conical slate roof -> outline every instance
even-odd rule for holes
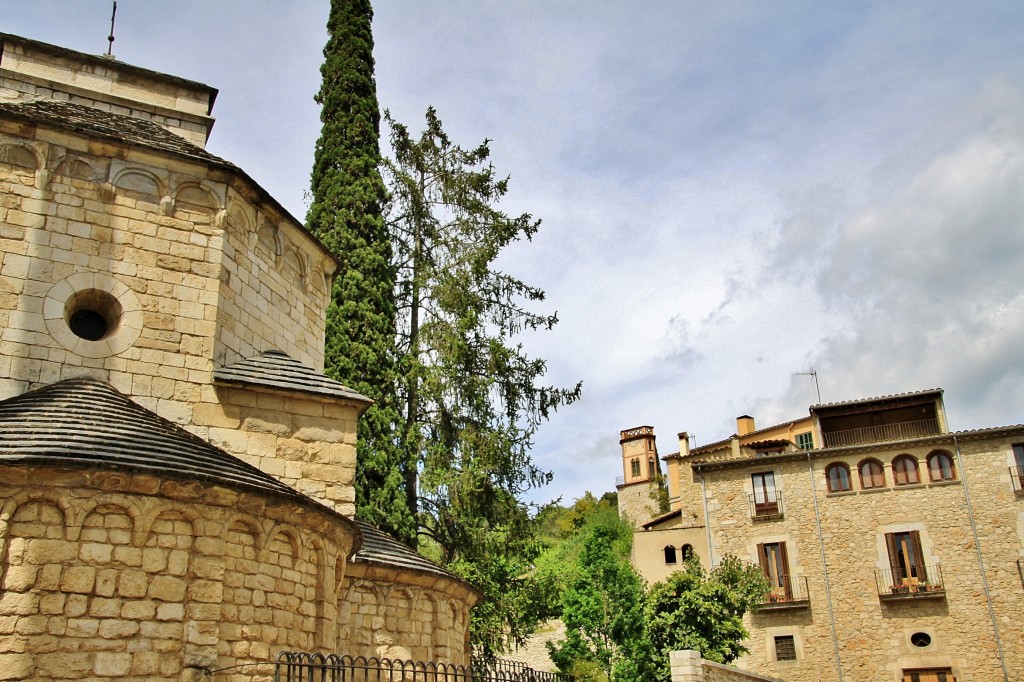
[[[363,542],[353,556],[353,562],[375,563],[396,568],[404,568],[432,574],[461,581],[458,577],[430,561],[370,524],[357,520],[356,522],[363,536]]]
[[[216,383],[257,386],[279,390],[294,391],[339,399],[353,400],[370,404],[371,399],[326,376],[303,364],[278,350],[268,350],[256,356],[214,371],[214,379]]]
[[[0,402],[0,464],[27,464],[34,463],[75,467],[119,469],[181,479],[206,481],[235,489],[267,493],[308,504],[312,501],[283,483],[139,405],[104,382],[89,377],[65,380]]]

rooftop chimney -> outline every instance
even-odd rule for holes
[[[753,432],[756,430],[754,418],[748,415],[743,415],[736,418],[737,426],[737,436],[744,436]]]

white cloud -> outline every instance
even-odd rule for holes
[[[545,222],[533,243],[515,247],[501,261],[509,271],[548,291],[545,310],[558,310],[563,323],[553,332],[524,338],[532,353],[548,359],[550,380],[565,385],[584,379],[584,398],[540,429],[534,456],[557,474],[547,496],[609,490],[619,472],[618,430],[651,423],[668,452],[682,429],[709,443],[733,432],[735,415],[751,412],[761,425],[803,414],[815,395],[809,379],[793,373],[815,366],[826,401],[942,385],[955,427],[1023,421],[1022,319],[1022,105],[1024,4],[1010,0],[824,4],[781,2],[682,3],[658,0],[637,4],[583,2],[483,3],[464,0],[436,3],[391,0],[376,3],[374,23],[379,101],[415,130],[428,104],[436,106],[452,138],[468,146],[490,136],[495,166],[513,177],[507,211],[532,213]],[[146,3],[119,2],[116,53],[122,60],[196,79],[221,89],[210,150],[238,164],[301,218],[319,123],[312,97],[318,86],[327,3],[248,1]],[[4,2],[4,30],[96,53],[105,50],[110,6],[108,0]]]

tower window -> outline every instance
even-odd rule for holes
[[[641,474],[640,460],[637,458],[631,459],[631,474],[633,478],[638,478]]]

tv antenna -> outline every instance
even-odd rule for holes
[[[112,51],[112,46],[115,39],[114,34],[114,25],[117,5],[116,0],[114,0],[111,18],[111,23],[110,32],[107,38],[108,42],[108,50],[106,56],[109,58],[113,58]]]
[[[822,403],[821,402],[820,390],[819,387],[816,370],[812,366],[808,371],[804,372],[798,372],[794,375],[809,376],[813,379],[817,397],[818,404]]]

